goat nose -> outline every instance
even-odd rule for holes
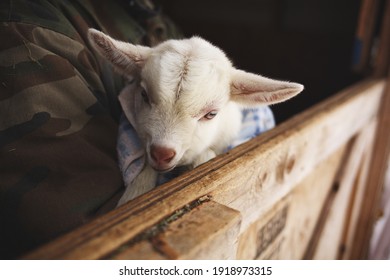
[[[175,150],[169,148],[151,145],[151,155],[152,159],[156,161],[158,163],[168,163],[173,159],[176,154]]]

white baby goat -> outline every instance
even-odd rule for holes
[[[152,189],[155,185],[158,172],[166,172],[184,164],[195,167],[223,152],[240,131],[241,121],[240,105],[248,107],[278,103],[293,97],[304,89],[300,84],[274,80],[236,69],[222,51],[208,42],[198,37],[181,40],[170,40],[152,48],[118,41],[96,30],[89,29],[89,41],[101,55],[111,62],[115,69],[125,76],[135,78],[139,86],[139,96],[135,97],[136,111],[132,112],[136,125],[136,130],[145,147],[148,162],[142,171],[126,189],[118,205],[122,204]]]

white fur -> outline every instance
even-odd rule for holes
[[[136,130],[145,147],[148,163],[137,177],[126,190],[119,203],[120,205],[148,191],[154,187],[158,171],[170,170],[177,166],[184,165],[195,167],[223,152],[239,132],[241,124],[240,104],[246,106],[254,106],[278,103],[287,100],[303,90],[303,86],[299,84],[273,80],[236,69],[222,51],[208,42],[198,37],[181,40],[169,40],[153,48],[144,47],[117,41],[98,31],[90,29],[89,34],[90,42],[100,54],[110,61],[121,74],[136,79],[139,84],[139,92],[145,91],[150,102],[145,102],[141,94],[135,96],[136,111],[132,112]],[[175,153],[174,157],[162,163],[152,158],[152,148],[159,157],[164,154],[152,147],[161,147]],[[217,115],[210,120],[204,117],[211,111],[218,111]]]

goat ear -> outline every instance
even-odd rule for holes
[[[262,104],[267,105],[279,103],[289,99],[301,92],[304,88],[304,86],[300,84],[270,79],[262,76],[250,73],[237,69],[233,69],[231,84],[231,97],[233,101],[246,105],[255,105]]]
[[[125,75],[132,75],[140,71],[140,70],[144,65],[151,52],[151,48],[143,46],[138,45],[134,45],[129,43],[118,41],[103,33],[94,29],[88,29],[88,37],[90,42],[94,48],[99,53],[111,63],[118,72]]]

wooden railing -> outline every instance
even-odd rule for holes
[[[361,224],[361,205],[367,198],[367,184],[381,103],[386,82],[382,79],[364,81],[341,92],[254,139],[165,184],[80,228],[26,255],[27,259],[251,259],[278,258],[282,259],[321,258],[355,258],[352,252],[357,250],[356,246],[367,246],[355,243],[357,229]]]

